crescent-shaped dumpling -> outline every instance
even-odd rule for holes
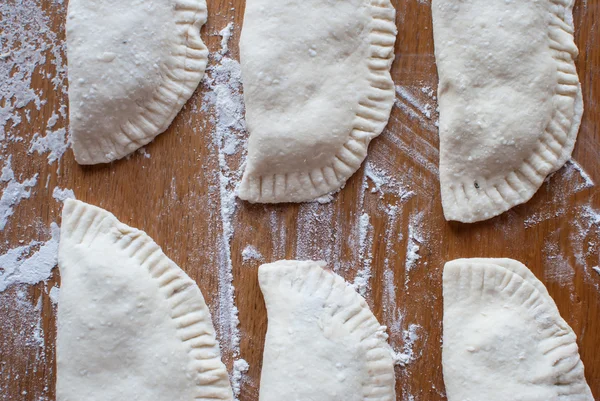
[[[70,136],[75,158],[81,164],[106,163],[123,157],[152,141],[155,137],[166,130],[198,85],[204,74],[208,58],[208,51],[200,37],[200,29],[207,19],[206,0],[70,0],[66,25],[69,86]]]
[[[593,397],[584,375],[584,367],[579,355],[575,333],[561,317],[555,303],[542,283],[521,263],[508,259],[461,259],[447,263],[444,269],[443,284],[444,306],[443,329],[443,371],[448,401],[480,400],[493,401],[518,400],[523,401],[594,401]]]
[[[436,60],[439,74],[440,142],[440,175],[442,200],[446,220],[473,222],[489,219],[531,199],[548,175],[557,170],[571,157],[583,113],[582,93],[575,65],[578,52],[573,36],[572,0],[509,1],[505,0],[433,0],[432,5]]]
[[[222,362],[209,310],[197,285],[172,261],[166,257],[159,246],[143,232],[121,223],[108,211],[74,200],[67,200],[63,210],[59,255],[61,279],[58,313],[56,401],[210,401],[232,401],[233,397],[227,372]]]
[[[358,169],[366,156],[369,142],[383,131],[388,121],[395,97],[394,86],[390,73],[397,30],[395,24],[395,10],[389,0],[247,0],[240,44],[240,53],[247,125],[250,134],[247,163],[238,194],[241,199],[261,203],[305,202],[339,190]]]
[[[259,270],[259,283],[265,298],[269,321],[264,352],[261,381],[260,401],[304,400],[319,401],[395,401],[395,379],[394,366],[385,328],[380,325],[363,298],[338,275],[326,269],[323,262],[281,261],[261,266]]]

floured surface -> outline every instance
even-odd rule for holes
[[[235,200],[235,186],[239,181],[247,146],[241,89],[235,78],[239,67],[237,45],[242,22],[243,1],[208,2],[210,16],[202,35],[211,52],[206,78],[169,130],[140,152],[109,166],[82,169],[75,164],[70,149],[60,158],[61,129],[65,128],[63,23],[66,0],[8,0],[0,5],[4,17],[8,4],[18,4],[19,15],[11,20],[0,17],[0,26],[10,25],[13,38],[24,37],[28,46],[11,54],[29,55],[30,64],[18,59],[0,59],[0,67],[21,65],[32,74],[31,82],[17,75],[11,87],[27,89],[33,84],[35,96],[21,109],[9,107],[8,114],[22,119],[15,128],[11,119],[3,129],[0,169],[7,165],[9,154],[15,183],[23,183],[38,175],[29,197],[8,204],[13,211],[0,235],[0,256],[36,242],[22,257],[27,260],[52,238],[52,222],[60,223],[60,207],[71,189],[76,198],[113,211],[127,224],[145,230],[200,287],[211,310],[226,363],[240,401],[257,400],[263,342],[266,331],[266,314],[258,287],[257,266],[283,258],[324,260],[349,283],[359,284],[377,319],[387,327],[396,362],[398,401],[443,401],[445,393],[441,374],[441,268],[447,260],[464,257],[509,257],[523,261],[545,284],[577,335],[588,378],[600,377],[600,356],[594,351],[600,339],[600,275],[592,268],[600,266],[600,187],[600,154],[598,149],[600,82],[594,72],[600,66],[589,64],[598,59],[597,31],[590,28],[600,15],[599,5],[578,3],[575,12],[580,73],[588,106],[574,156],[581,170],[571,163],[548,179],[532,201],[486,223],[465,227],[444,222],[439,194],[436,78],[431,33],[430,1],[394,1],[399,30],[396,59],[392,73],[396,86],[396,100],[388,129],[372,143],[366,163],[328,203],[273,206],[251,206]],[[37,269],[38,285],[14,284],[0,294],[0,348],[0,400],[47,401],[54,399],[54,355],[55,311],[52,300],[60,291],[58,272]],[[59,138],[49,151],[29,151],[35,138]],[[589,380],[595,395],[600,397],[600,382]],[[41,34],[22,36],[30,27]],[[245,248],[251,246],[264,258],[259,261],[253,251]],[[403,269],[408,260],[413,260],[409,273]],[[9,52],[2,41],[0,55]],[[9,182],[2,181],[0,191],[4,191]]]

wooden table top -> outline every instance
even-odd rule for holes
[[[209,0],[209,21],[201,33],[212,54],[207,77],[168,131],[145,148],[146,152],[106,166],[82,167],[76,164],[70,149],[59,162],[48,163],[48,154],[27,153],[34,134],[44,131],[54,112],[67,102],[66,93],[53,88],[48,75],[36,72],[33,82],[47,101],[38,111],[33,103],[26,107],[32,117],[14,128],[25,140],[7,143],[2,149],[3,161],[12,154],[12,168],[19,177],[39,176],[30,198],[20,202],[1,234],[2,253],[32,240],[48,241],[52,222],[60,223],[61,204],[51,197],[55,187],[72,189],[77,198],[109,210],[123,222],[147,232],[180,267],[196,280],[211,308],[222,344],[224,360],[231,371],[234,359],[243,358],[251,366],[242,381],[240,401],[257,400],[267,317],[257,278],[258,259],[244,259],[241,252],[251,244],[267,262],[282,259],[323,259],[350,283],[370,270],[366,298],[382,324],[389,326],[392,347],[407,358],[407,364],[396,367],[398,400],[433,401],[445,399],[441,365],[442,302],[441,274],[444,262],[461,257],[509,257],[525,263],[545,283],[563,315],[579,337],[580,352],[593,393],[600,400],[600,276],[592,268],[600,264],[600,186],[592,186],[578,168],[582,167],[592,181],[600,183],[600,25],[600,0],[578,0],[575,10],[576,42],[580,50],[578,65],[586,109],[573,160],[549,179],[531,201],[492,220],[472,225],[445,222],[442,213],[438,175],[438,140],[434,93],[437,85],[430,0],[394,0],[399,31],[392,74],[399,91],[388,128],[371,145],[367,162],[329,204],[253,206],[235,199],[235,211],[224,207],[238,178],[243,146],[229,156],[214,125],[222,122],[215,104],[217,85],[223,85],[236,100],[240,97],[236,87],[223,82],[223,59],[213,56],[222,49],[220,31],[233,21],[233,33],[225,59],[238,59],[238,42],[245,4],[244,0]],[[0,400],[54,400],[56,309],[50,298],[50,289],[61,282],[56,268],[47,282],[32,286],[16,285],[0,294]],[[63,40],[67,1],[45,0],[7,0],[41,7],[59,42]],[[227,272],[232,269],[235,304],[239,311],[240,349],[231,344]],[[46,73],[56,74],[55,58],[47,50]],[[243,142],[247,134],[233,127],[225,136]],[[222,229],[230,224],[233,232],[229,246]],[[61,117],[55,128],[67,125]]]

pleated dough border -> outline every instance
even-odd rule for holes
[[[81,164],[92,164],[105,163],[120,159],[151,142],[157,136],[167,130],[171,123],[187,101],[193,94],[204,75],[208,61],[208,49],[201,39],[200,30],[207,21],[208,13],[205,0],[173,0],[173,10],[177,31],[175,35],[178,39],[170,49],[171,53],[170,60],[164,62],[162,78],[162,83],[154,92],[153,96],[138,106],[139,113],[126,119],[120,126],[120,130],[110,132],[108,138],[100,138],[97,142],[97,148],[89,149],[89,139],[83,139],[81,146],[73,145],[76,161]],[[108,139],[113,145],[113,149],[104,149],[103,139]]]
[[[289,292],[301,294],[305,299],[310,300],[317,294],[324,297],[323,312],[330,314],[331,320],[341,322],[350,334],[358,333],[364,352],[366,369],[370,374],[363,386],[363,398],[381,401],[396,401],[395,386],[395,377],[391,349],[387,342],[388,336],[384,327],[380,325],[363,297],[358,294],[342,277],[327,269],[325,262],[300,261],[283,260],[278,262],[262,265],[259,269],[259,281],[261,289],[267,298],[276,301],[278,292],[282,298]]]
[[[105,210],[76,200],[67,199],[64,206],[61,233],[61,241],[68,237],[70,245],[82,245],[93,246],[94,240],[99,236],[105,236],[111,239],[117,249],[133,260],[155,280],[171,311],[171,317],[175,323],[179,337],[189,350],[190,365],[198,375],[192,380],[196,383],[195,400],[205,399],[231,401],[233,397],[226,368],[220,358],[220,349],[215,334],[209,310],[197,285],[191,278],[163,253],[160,247],[144,232],[121,223],[114,215]],[[206,352],[207,348],[215,352]]]
[[[578,55],[578,50],[574,42],[574,29],[572,19],[572,11],[574,0],[544,0],[551,3],[551,10],[548,37],[550,47],[557,71],[557,81],[553,102],[555,106],[552,118],[539,140],[535,150],[520,166],[504,177],[482,177],[476,180],[479,189],[474,187],[472,180],[447,184],[448,199],[444,205],[446,219],[464,222],[474,222],[484,220],[499,215],[515,206],[529,201],[539,189],[547,176],[561,168],[571,157],[579,130],[584,107],[581,87],[574,60]]]
[[[443,277],[443,292],[445,307],[447,302],[454,303],[460,300],[469,300],[469,303],[479,303],[484,296],[495,296],[522,306],[527,315],[527,319],[536,323],[540,336],[544,338],[539,345],[545,357],[555,362],[552,367],[558,399],[566,401],[575,399],[593,401],[584,373],[584,366],[580,358],[575,333],[561,316],[555,303],[548,293],[544,285],[522,264],[510,259],[459,259],[447,263],[444,268]],[[449,372],[444,361],[444,374],[446,382]],[[464,313],[472,313],[466,309]],[[444,325],[447,323],[444,317]]]
[[[395,98],[394,82],[391,77],[390,70],[394,57],[394,48],[397,32],[395,21],[396,11],[389,0],[369,0],[369,8],[372,20],[368,37],[370,52],[368,63],[370,89],[359,100],[353,123],[353,127],[348,139],[326,166],[312,168],[310,171],[302,171],[280,174],[255,176],[244,173],[238,194],[241,199],[257,203],[307,202],[341,189],[349,178],[358,170],[366,157],[370,141],[382,133],[387,124]]]

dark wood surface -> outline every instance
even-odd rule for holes
[[[400,96],[385,133],[372,142],[368,159],[372,166],[385,171],[415,193],[406,200],[392,190],[380,195],[371,191],[376,185],[360,170],[330,204],[254,206],[238,201],[232,220],[234,231],[231,247],[236,303],[239,310],[241,347],[239,355],[251,364],[239,396],[242,401],[257,400],[267,318],[257,279],[258,261],[243,262],[241,252],[248,244],[256,247],[267,262],[285,258],[324,259],[350,282],[366,262],[373,269],[367,298],[380,322],[389,326],[392,344],[398,351],[409,345],[403,333],[412,324],[418,325],[412,360],[406,367],[396,367],[398,400],[445,400],[441,366],[442,268],[446,261],[463,257],[510,257],[525,263],[547,286],[565,319],[577,333],[587,379],[597,399],[600,395],[600,276],[591,269],[600,264],[600,226],[589,212],[600,209],[600,187],[585,188],[583,177],[570,164],[552,176],[528,204],[517,207],[492,221],[471,225],[448,223],[443,218],[437,178],[438,140],[435,109],[430,120],[419,112],[420,103],[436,104],[419,89],[426,87],[436,88],[437,79],[433,48],[430,0],[394,0],[399,31],[393,75],[396,84],[411,92],[421,102],[416,106]],[[46,239],[37,225],[48,227],[52,221],[60,222],[60,204],[51,198],[53,187],[72,188],[79,199],[110,210],[123,222],[146,231],[182,269],[198,282],[215,316],[219,316],[219,251],[223,242],[220,212],[218,150],[213,141],[214,109],[201,107],[211,89],[206,82],[201,85],[169,130],[146,147],[150,159],[139,154],[107,166],[79,167],[69,149],[60,163],[48,164],[44,156],[28,155],[25,143],[9,143],[14,169],[25,177],[40,173],[33,197],[20,203],[0,237],[5,250],[19,245],[19,240]],[[60,281],[57,269],[48,282],[32,286],[13,286],[0,295],[0,400],[54,400],[56,308],[50,301],[48,290]],[[578,69],[583,88],[586,110],[574,157],[594,181],[600,183],[600,27],[600,0],[578,0],[575,11],[576,42],[579,47]],[[236,58],[244,8],[244,0],[209,0],[209,22],[201,32],[212,53],[220,50],[220,31],[232,20],[235,24],[230,45],[232,57]],[[48,102],[38,111],[32,107],[30,123],[22,123],[18,130],[28,139],[48,120],[58,104],[66,103],[66,95],[53,92],[48,81],[40,75],[33,82],[45,92]],[[66,4],[45,0],[41,1],[59,36],[63,37]],[[410,225],[419,229],[414,241],[420,245],[420,258],[408,274],[405,265]],[[360,216],[369,214],[371,246],[361,252],[358,231]],[[226,333],[222,333],[224,359],[230,368],[237,355],[227,344]],[[44,337],[41,343],[30,341],[38,321]],[[394,274],[395,294],[386,282],[386,268]],[[240,162],[233,156],[229,164],[236,167]],[[395,206],[397,219],[387,212]]]

